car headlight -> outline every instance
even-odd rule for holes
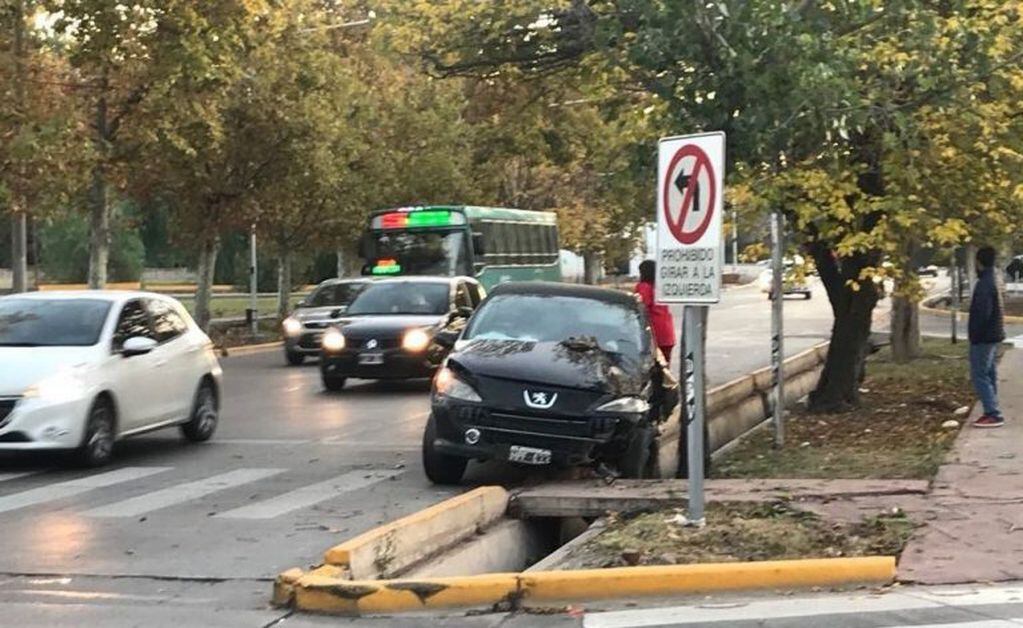
[[[637,397],[623,397],[611,401],[600,406],[595,410],[603,412],[645,413],[649,411],[649,403],[644,399]]]
[[[289,316],[283,320],[282,325],[284,333],[289,336],[295,336],[302,332],[303,324],[297,318]]]
[[[338,328],[330,328],[323,335],[321,343],[324,350],[331,352],[337,352],[343,350],[345,347],[345,339],[343,333]]]
[[[445,367],[438,372],[434,382],[434,389],[436,394],[463,401],[478,402],[482,401],[480,395],[468,384],[457,377],[449,368]]]
[[[85,390],[80,380],[69,373],[61,372],[46,378],[28,387],[21,395],[26,399],[40,399],[44,401],[56,403],[70,401],[84,396]]]
[[[429,346],[431,339],[429,335],[422,329],[411,329],[404,334],[402,342],[403,349],[410,352],[420,352],[424,350]]]

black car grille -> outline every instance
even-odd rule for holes
[[[4,426],[9,421],[9,417],[18,401],[20,398],[0,398],[0,427]]]
[[[317,333],[315,334],[304,334],[300,339],[298,344],[300,348],[307,349],[320,349],[321,343],[322,335]]]
[[[460,423],[497,430],[521,433],[529,433],[557,437],[583,439],[604,439],[610,436],[617,424],[617,417],[563,418],[543,417],[511,412],[489,411],[476,407],[462,407],[457,410]]]
[[[307,329],[319,330],[320,329],[325,329],[331,326],[333,323],[325,321],[319,322],[314,321],[312,322],[305,322],[303,326]]]
[[[401,339],[396,337],[389,338],[373,336],[355,337],[345,334],[346,349],[362,352],[363,351],[373,351],[399,348],[401,345]],[[377,344],[375,348],[369,349],[365,344],[371,340],[375,340]]]

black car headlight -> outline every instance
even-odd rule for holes
[[[408,352],[417,353],[424,351],[430,345],[431,339],[430,335],[423,329],[415,328],[409,330],[403,335],[402,342],[402,348]]]
[[[473,387],[456,376],[454,372],[448,367],[443,367],[437,374],[434,381],[434,390],[437,395],[446,397],[462,401],[475,402],[481,402],[482,398]]]
[[[649,404],[646,400],[639,397],[622,397],[606,403],[596,408],[596,411],[601,412],[630,413],[638,414],[648,412],[650,408]]]

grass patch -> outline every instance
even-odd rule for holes
[[[922,357],[908,364],[895,364],[886,350],[868,358],[867,377],[861,386],[862,407],[854,411],[829,415],[810,414],[803,408],[790,412],[786,424],[786,447],[773,448],[771,428],[763,429],[749,436],[713,466],[712,476],[720,478],[758,477],[769,478],[929,479],[933,476],[955,438],[958,430],[941,427],[949,419],[964,420],[954,414],[957,409],[972,404],[973,396],[969,382],[966,343],[951,344],[947,341],[926,338],[922,346]]]
[[[783,502],[761,504],[712,502],[707,506],[706,517],[707,525],[702,528],[684,527],[670,520],[676,511],[650,512],[627,518],[610,517],[607,530],[579,548],[570,556],[573,566],[600,568],[634,565],[685,564],[885,555],[899,555],[915,526],[902,513],[877,515],[856,523],[831,523],[813,514],[798,510]]]

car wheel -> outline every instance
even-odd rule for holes
[[[77,458],[79,463],[87,467],[98,467],[107,464],[112,457],[115,437],[115,415],[113,405],[106,399],[100,398],[95,401],[88,414],[86,429],[82,444],[77,451]]]
[[[202,442],[208,440],[213,434],[216,429],[219,418],[219,410],[215,390],[209,382],[205,381],[199,387],[189,421],[181,426],[181,431],[186,438],[193,442]]]
[[[434,444],[436,437],[436,426],[434,417],[431,415],[428,419],[423,438],[422,455],[425,472],[429,480],[435,484],[456,484],[460,483],[467,467],[468,459],[462,457],[445,454],[437,451]]]
[[[648,425],[642,425],[633,430],[626,448],[619,462],[619,470],[623,478],[640,479],[649,476],[649,465],[651,458],[651,451],[654,440],[654,429]]]
[[[286,351],[286,360],[289,365],[294,366],[299,366],[303,364],[305,360],[305,355],[301,353],[289,351]]]
[[[321,379],[324,387],[327,391],[334,392],[340,392],[345,386],[346,382],[346,378],[341,376],[333,375],[323,372],[321,372]]]

